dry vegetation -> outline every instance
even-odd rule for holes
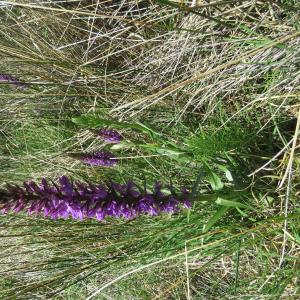
[[[299,209],[300,159],[299,154],[300,98],[300,6],[297,0],[275,1],[180,1],[166,0],[138,1],[99,0],[39,1],[0,1],[0,73],[13,75],[29,86],[24,90],[0,80],[0,185],[32,179],[39,180],[44,176],[55,181],[60,175],[67,174],[72,178],[95,182],[108,177],[123,182],[131,178],[141,183],[146,179],[151,186],[156,178],[168,184],[170,177],[176,187],[184,184],[198,196],[191,211],[177,215],[151,218],[146,216],[130,222],[109,220],[103,224],[96,221],[49,220],[23,215],[0,215],[0,266],[0,299],[297,299],[299,295],[299,253],[300,238]],[[90,168],[68,156],[70,152],[91,151],[107,147],[87,128],[82,128],[71,122],[72,118],[84,114],[94,115],[129,123],[140,122],[161,133],[166,141],[162,148],[171,143],[185,150],[190,161],[180,160],[171,151],[162,153],[158,142],[145,134],[124,127],[121,131],[128,144],[117,150],[122,162],[116,169]],[[231,202],[215,202],[221,198]]]

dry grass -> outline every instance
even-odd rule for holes
[[[80,129],[70,122],[72,116],[91,113],[128,122],[141,121],[164,133],[167,139],[184,147],[192,137],[196,142],[199,132],[207,132],[207,140],[193,144],[198,150],[193,155],[209,152],[208,141],[226,145],[225,141],[211,138],[234,124],[258,138],[250,145],[225,152],[235,158],[236,173],[250,175],[242,189],[248,193],[239,199],[252,206],[254,210],[232,208],[205,235],[202,228],[220,208],[214,201],[198,202],[188,215],[150,219],[146,217],[132,222],[108,221],[106,225],[95,222],[55,221],[23,216],[0,216],[1,252],[1,298],[6,299],[38,299],[46,296],[55,299],[295,299],[299,296],[299,172],[299,64],[299,4],[295,1],[110,1],[89,0],[63,1],[1,1],[0,16],[0,73],[11,74],[30,85],[24,91],[0,81],[0,177],[3,184],[7,181],[19,182],[27,178],[38,179],[43,176],[54,178],[66,173],[74,178],[95,181],[110,176],[121,181],[130,178],[142,181],[141,175],[166,181],[171,177],[175,184],[194,184],[201,168],[199,160],[188,165],[138,148],[138,142],[153,143],[147,136],[124,130],[123,135],[135,146],[118,152],[124,158],[120,167],[114,170],[90,169],[67,156],[70,151],[91,151],[105,147],[89,130]],[[205,177],[198,182],[200,193],[223,193],[213,190]],[[224,196],[233,184],[226,182]],[[211,165],[218,154],[211,151]],[[282,122],[293,119],[291,125]]]

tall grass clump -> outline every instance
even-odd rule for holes
[[[0,299],[299,299],[299,175],[300,168],[299,145],[300,112],[299,99],[299,56],[299,1],[176,1],[172,0],[130,1],[26,1],[13,1],[0,2],[0,212],[0,265]]]

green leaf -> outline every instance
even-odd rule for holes
[[[163,155],[165,155],[180,162],[188,162],[191,160],[190,159],[187,155],[187,153],[178,148],[177,149],[174,147],[171,148],[167,147],[163,147],[159,145],[155,144],[151,144],[150,143],[146,144],[137,144],[137,146],[138,146],[149,151]]]
[[[248,205],[238,202],[230,200],[227,200],[220,197],[218,197],[216,201],[217,204],[228,207],[241,208],[245,208],[255,210],[254,208]]]
[[[113,150],[126,149],[133,146],[133,144],[122,142],[120,143],[118,143],[111,146],[110,149]]]
[[[136,125],[139,126],[139,129],[147,132],[148,133],[152,134],[152,136],[162,136],[160,137],[164,136],[162,134],[155,131],[149,127],[144,124],[140,122],[136,122]]]
[[[161,148],[159,147],[155,149],[157,153],[162,154],[164,154],[171,157],[178,157],[182,154],[185,154],[182,152],[176,151],[171,149],[165,148]]]
[[[224,185],[219,176],[215,173],[211,171],[210,171],[208,175],[208,180],[211,185],[212,189],[215,191],[221,190],[224,186]]]
[[[237,207],[236,206],[236,210],[244,217],[248,217],[248,216],[244,211]]]
[[[114,128],[127,128],[139,131],[147,134],[151,136],[152,137],[160,137],[163,135],[157,132],[156,132],[147,126],[139,122],[131,124],[131,123],[120,122],[113,120],[104,119],[96,116],[90,115],[85,115],[87,116],[72,117],[72,122],[78,125],[89,128],[97,128],[105,126],[110,126]]]
[[[205,233],[206,232],[216,223],[223,217],[223,215],[231,208],[227,206],[223,206],[217,211],[215,213],[208,221],[203,227],[202,231]]]
[[[224,172],[226,177],[230,182],[233,181],[233,178],[231,173],[227,167],[225,166],[220,164],[216,164],[217,167],[223,172]]]
[[[217,199],[219,197],[215,194],[202,194],[194,198],[196,199],[196,200],[205,202],[209,202],[211,203]]]
[[[214,194],[199,194],[201,195],[193,196],[192,197],[193,201],[196,202],[210,203],[215,202],[218,197],[218,195]]]
[[[204,161],[205,162],[203,162],[207,172],[207,179],[211,186],[214,191],[217,191],[223,189],[224,185],[220,178],[216,173],[212,171],[208,163]]]

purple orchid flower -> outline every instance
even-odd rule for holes
[[[25,182],[23,186],[12,185],[8,185],[6,189],[0,190],[0,213],[6,214],[11,211],[15,213],[22,211],[32,214],[42,215],[53,219],[57,219],[61,218],[66,219],[70,217],[74,219],[79,220],[94,218],[101,221],[107,217],[122,218],[130,220],[142,215],[156,216],[162,213],[177,213],[183,208],[191,208],[191,202],[188,191],[183,189],[179,195],[173,191],[169,194],[161,192],[162,185],[157,183],[155,184],[152,192],[146,191],[140,191],[135,184],[131,181],[125,184],[120,184],[112,182],[106,185],[87,184],[80,182],[72,182],[67,176],[62,176],[57,184],[48,182],[44,177],[39,185],[33,181]]]
[[[118,161],[118,160],[112,153],[105,151],[101,151],[97,152],[89,154],[83,154],[80,156],[80,160],[85,163],[90,165],[97,166],[101,166],[112,167],[117,165]]]
[[[0,74],[0,82],[8,83],[13,85],[19,88],[23,89],[23,90],[28,88],[28,84],[22,82],[13,76],[8,74]]]
[[[105,142],[110,143],[117,143],[121,142],[123,138],[122,137],[117,131],[109,129],[103,128],[97,132],[98,137],[104,140]]]

